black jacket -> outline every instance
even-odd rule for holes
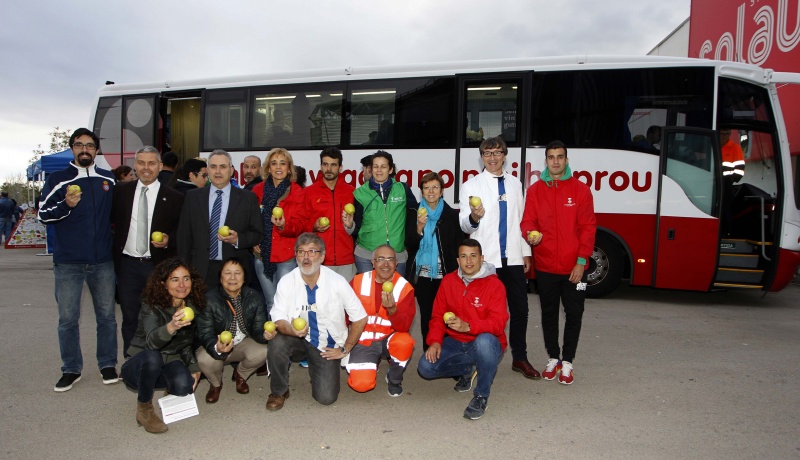
[[[179,359],[185,364],[191,373],[200,372],[194,353],[194,342],[196,327],[196,320],[189,325],[176,331],[174,336],[168,333],[166,326],[171,320],[178,308],[172,307],[166,309],[154,308],[147,304],[142,303],[139,322],[136,333],[128,350],[128,355],[133,356],[146,349],[160,350],[165,364],[172,361]],[[195,307],[196,316],[200,314]]]
[[[451,207],[445,201],[443,210],[434,230],[434,234],[437,241],[438,248],[438,252],[442,260],[444,275],[452,272],[458,269],[457,258],[458,260],[458,248],[462,241],[468,236],[460,229],[459,212]],[[412,250],[416,255],[423,237],[416,232],[416,219],[415,217],[413,229],[407,229],[406,244],[411,254]],[[416,273],[417,261],[415,256],[414,260],[410,260],[407,266],[409,267],[406,271],[406,279],[416,281]]]
[[[215,350],[218,335],[225,330],[230,331],[233,320],[233,313],[225,299],[225,295],[222,287],[210,289],[207,293],[207,307],[196,317],[198,338],[200,345],[205,348],[209,355],[218,360],[224,360],[228,354],[218,354]],[[267,321],[262,294],[246,286],[242,286],[242,305],[245,326],[250,337],[258,343],[267,344],[263,336],[264,332],[263,325]]]

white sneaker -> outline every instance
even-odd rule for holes
[[[568,385],[572,384],[574,380],[573,366],[571,362],[566,361],[562,361],[562,365],[561,372],[559,376],[559,383],[563,384]]]
[[[562,362],[558,359],[550,358],[542,374],[542,378],[546,380],[554,380],[557,376],[558,372],[562,369]]]

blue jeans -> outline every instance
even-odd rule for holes
[[[364,258],[354,255],[357,274],[368,272],[373,270],[372,260],[368,258]],[[401,276],[405,276],[405,269],[407,262],[397,263],[396,272],[400,274]]]
[[[477,383],[473,392],[475,396],[489,397],[491,386],[503,353],[500,343],[496,336],[488,333],[481,333],[472,342],[462,343],[448,336],[444,337],[440,358],[434,363],[430,363],[423,354],[418,364],[418,374],[425,379],[433,379],[447,377],[457,377],[469,374],[475,369],[477,373]]]
[[[13,227],[12,218],[0,218],[0,235],[2,236],[3,240],[7,242],[11,234]]]
[[[185,396],[193,392],[194,378],[182,360],[174,360],[164,364],[162,355],[158,350],[145,349],[132,357],[124,363],[121,369],[121,375],[125,384],[129,387],[138,391],[138,402],[145,403],[152,401],[155,388],[166,388],[170,394],[178,396]]]
[[[79,327],[81,308],[81,297],[84,281],[88,285],[92,298],[95,312],[97,340],[96,355],[99,368],[116,367],[117,361],[117,326],[115,316],[115,277],[113,261],[92,265],[82,264],[54,264],[55,294],[59,312],[58,333],[63,373],[82,373],[83,362],[80,343]]]
[[[260,284],[265,304],[265,311],[268,318],[273,304],[277,285],[280,278],[287,274],[297,267],[296,260],[294,258],[284,262],[278,263],[276,270],[270,280],[264,272],[264,266],[262,261],[255,257],[255,267],[257,278]]]

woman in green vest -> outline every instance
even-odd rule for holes
[[[403,276],[408,256],[405,245],[406,225],[406,214],[409,208],[416,213],[417,200],[406,184],[395,181],[392,176],[396,170],[392,155],[379,149],[372,157],[372,177],[354,192],[356,212],[354,217],[357,235],[355,251],[357,273],[372,271],[372,253],[379,245],[388,244],[395,250],[398,262],[396,271]]]

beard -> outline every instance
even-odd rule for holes
[[[81,167],[86,167],[90,166],[93,162],[93,161],[92,157],[87,155],[87,156],[82,155],[78,157],[77,162]]]
[[[310,276],[319,271],[320,267],[322,263],[322,260],[315,262],[311,262],[311,265],[307,267],[302,264],[298,266],[302,274],[306,276]]]

